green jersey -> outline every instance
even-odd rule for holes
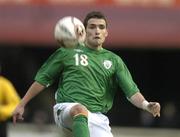
[[[82,104],[87,107],[89,111],[94,112],[99,112],[106,113],[112,106],[115,93],[117,86],[120,86],[123,92],[125,93],[126,97],[130,97],[139,91],[130,74],[126,66],[120,57],[110,51],[103,48],[97,51],[81,45],[76,48],[72,49],[63,48],[59,48],[56,52],[52,54],[39,70],[35,78],[36,81],[43,85],[48,86],[52,84],[55,80],[55,79],[59,78],[59,82],[58,87],[56,94],[56,103],[69,102],[77,102]]]

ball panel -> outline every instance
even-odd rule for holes
[[[83,24],[78,18],[70,16],[67,16],[63,18],[58,21],[55,26],[54,34],[55,40],[56,40],[61,43],[61,42],[63,43],[65,47],[69,47],[69,46],[71,47],[77,45],[77,43],[81,43],[84,42],[86,34],[85,29]]]

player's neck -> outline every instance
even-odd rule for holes
[[[91,45],[86,42],[85,45],[86,46],[91,49],[96,50],[101,50],[102,49],[102,45],[98,45],[94,46]]]

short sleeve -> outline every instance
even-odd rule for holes
[[[139,91],[138,87],[137,86],[133,80],[133,79],[127,67],[120,57],[117,57],[116,60],[116,76],[117,82],[120,88],[122,89],[126,96],[127,97],[129,98],[137,92]]]
[[[47,87],[51,85],[52,85],[55,80],[60,74],[63,68],[63,62],[65,55],[65,54],[61,48],[59,49],[50,56],[47,60],[41,67],[38,71],[35,77],[35,81],[36,81],[41,84]]]

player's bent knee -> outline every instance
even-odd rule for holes
[[[86,107],[80,104],[76,104],[78,105],[73,106],[70,111],[70,115],[73,117],[77,116],[78,115],[83,115],[87,117],[88,117],[88,111]]]

